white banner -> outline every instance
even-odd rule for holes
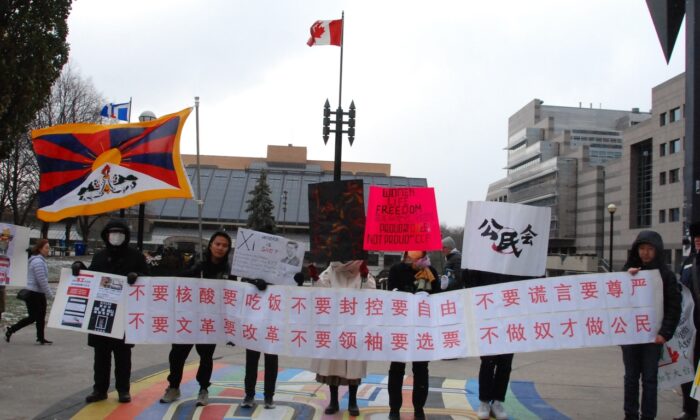
[[[468,201],[462,255],[462,268],[512,275],[529,276],[541,276],[545,274],[545,270],[550,227],[551,208],[499,202],[480,202]]]
[[[246,282],[184,278],[139,277],[128,293],[125,325],[128,343],[223,343],[230,341],[242,347],[283,356],[363,360],[392,361],[433,360],[494,354],[652,342],[659,328],[662,303],[661,279],[657,271],[643,271],[633,278],[626,272],[546,278],[441,293],[424,297],[401,292],[272,286],[261,292]]]
[[[232,274],[240,277],[251,278],[260,278],[270,283],[281,285],[295,285],[293,275],[301,271],[305,249],[303,244],[289,240],[283,237],[247,229],[239,228],[237,233],[235,249],[232,264]]]
[[[27,285],[27,274],[28,256],[27,249],[29,245],[29,229],[25,227],[10,224],[0,223],[0,285],[23,286]]]
[[[693,356],[696,332],[693,320],[694,303],[692,298],[692,294],[687,287],[682,286],[682,309],[680,321],[671,340],[664,344],[658,370],[658,385],[659,389],[671,389],[684,383],[691,382],[695,375],[695,371],[693,363]]]
[[[81,270],[79,276],[73,276],[69,267],[61,270],[61,276],[48,322],[49,327],[83,332],[120,339],[124,337],[125,303],[126,294],[129,290],[126,278],[121,276],[90,271]]]

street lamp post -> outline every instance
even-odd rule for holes
[[[616,213],[617,208],[615,204],[612,203],[607,206],[607,209],[610,215],[609,241],[609,271],[612,272],[613,270],[613,218],[615,211]]]
[[[343,111],[340,103],[336,111],[331,111],[328,98],[324,104],[323,133],[324,144],[327,144],[330,132],[335,134],[335,147],[334,170],[334,181],[340,181],[341,177],[342,145],[342,134],[347,133],[350,146],[353,144],[355,135],[355,125],[356,107],[352,100],[348,112]],[[344,115],[348,115],[348,121],[343,120]],[[335,116],[335,120],[330,119],[331,114]],[[332,123],[334,124],[334,128],[330,129]],[[342,129],[347,124],[347,130]]]

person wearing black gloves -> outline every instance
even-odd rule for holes
[[[131,353],[132,345],[126,344],[124,338],[120,339],[88,334],[88,345],[94,348],[94,379],[93,392],[85,398],[87,403],[97,402],[106,399],[110,381],[111,358],[113,352],[115,365],[115,386],[118,393],[119,402],[126,403],[131,401],[130,390]],[[90,265],[87,269],[99,272],[127,276],[129,284],[133,284],[138,275],[147,274],[148,268],[144,255],[136,249],[129,246],[130,230],[126,223],[123,219],[112,219],[105,226],[101,233],[101,237],[105,244],[105,249],[94,255]],[[79,275],[79,271],[86,268],[82,262],[77,261],[72,264],[73,275]]]
[[[438,277],[436,270],[430,266],[430,261],[425,251],[407,251],[404,255],[403,261],[392,266],[389,273],[388,282],[388,289],[398,291],[416,294],[425,294],[440,292],[440,280],[436,281]],[[427,399],[429,388],[429,380],[428,361],[412,361],[412,367],[414,379],[412,399],[414,410],[414,418],[419,419],[425,419],[424,406]],[[399,420],[402,403],[403,380],[406,363],[402,362],[391,362],[389,372],[388,384],[389,402],[390,408],[389,419]]]
[[[216,344],[172,344],[169,356],[169,365],[170,371],[168,377],[169,385],[160,401],[162,403],[170,403],[178,399],[181,394],[179,388],[182,379],[185,361],[194,346],[200,358],[199,366],[197,371],[196,378],[200,386],[196,406],[207,406],[209,398],[208,390],[213,369],[213,356],[216,348]],[[228,279],[230,271],[229,256],[232,242],[230,237],[226,232],[218,231],[211,236],[207,248],[204,252],[203,259],[184,273],[183,277],[215,279]]]

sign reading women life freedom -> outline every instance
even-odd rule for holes
[[[17,286],[23,286],[27,284],[27,270],[28,258],[26,250],[29,245],[29,229],[25,227],[10,224],[0,223],[0,286],[8,285]]]
[[[231,273],[236,276],[248,278],[260,278],[270,283],[281,285],[296,285],[293,278],[294,274],[301,272],[305,249],[304,245],[298,242],[289,240],[283,237],[247,229],[239,228],[237,234],[234,254],[232,264]]]

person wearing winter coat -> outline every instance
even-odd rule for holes
[[[632,275],[636,275],[640,270],[659,270],[663,284],[663,318],[654,342],[621,346],[625,370],[624,383],[624,413],[627,420],[640,418],[639,387],[640,377],[642,385],[641,412],[641,420],[656,418],[657,410],[657,388],[658,362],[665,342],[671,339],[679,322],[681,311],[681,295],[675,275],[664,262],[664,247],[662,238],[656,231],[646,230],[639,233],[630,250],[628,259],[623,268]]]
[[[41,345],[53,343],[45,338],[45,321],[47,306],[47,296],[53,298],[53,293],[48,284],[48,265],[46,259],[50,250],[48,239],[41,238],[31,249],[31,256],[28,262],[28,274],[26,287],[30,292],[25,302],[27,307],[28,316],[22,319],[15,324],[6,328],[5,335],[6,342],[9,342],[12,335],[24,327],[36,322],[36,341]]]
[[[92,334],[88,334],[88,345],[94,349],[94,379],[93,392],[84,399],[88,404],[106,399],[109,387],[112,353],[114,357],[115,388],[118,394],[118,402],[127,403],[131,401],[130,390],[131,356],[132,345],[126,343],[124,338],[119,339]],[[148,274],[148,268],[144,255],[136,249],[129,246],[130,230],[124,219],[112,219],[106,224],[101,233],[101,237],[106,247],[94,255],[88,270],[117,275],[127,276],[129,284],[133,284],[138,275]],[[85,269],[85,265],[79,261],[75,261],[72,266],[73,275],[79,275],[80,269]]]
[[[445,256],[444,275],[447,279],[447,284],[440,288],[446,291],[463,289],[465,287],[463,282],[461,265],[462,257],[461,252],[456,248],[456,244],[453,238],[448,236],[442,239],[442,254]]]
[[[359,416],[360,412],[357,402],[357,391],[362,379],[367,373],[367,361],[318,359],[312,359],[310,370],[316,373],[316,381],[328,385],[330,392],[330,402],[324,411],[326,415],[333,415],[339,411],[339,398],[338,393],[340,385],[348,386],[349,393],[348,406],[348,412],[350,416]],[[318,280],[315,284],[320,287],[355,289],[376,289],[375,279],[368,271],[365,261],[359,260],[344,262],[331,262],[329,267],[321,273]]]

